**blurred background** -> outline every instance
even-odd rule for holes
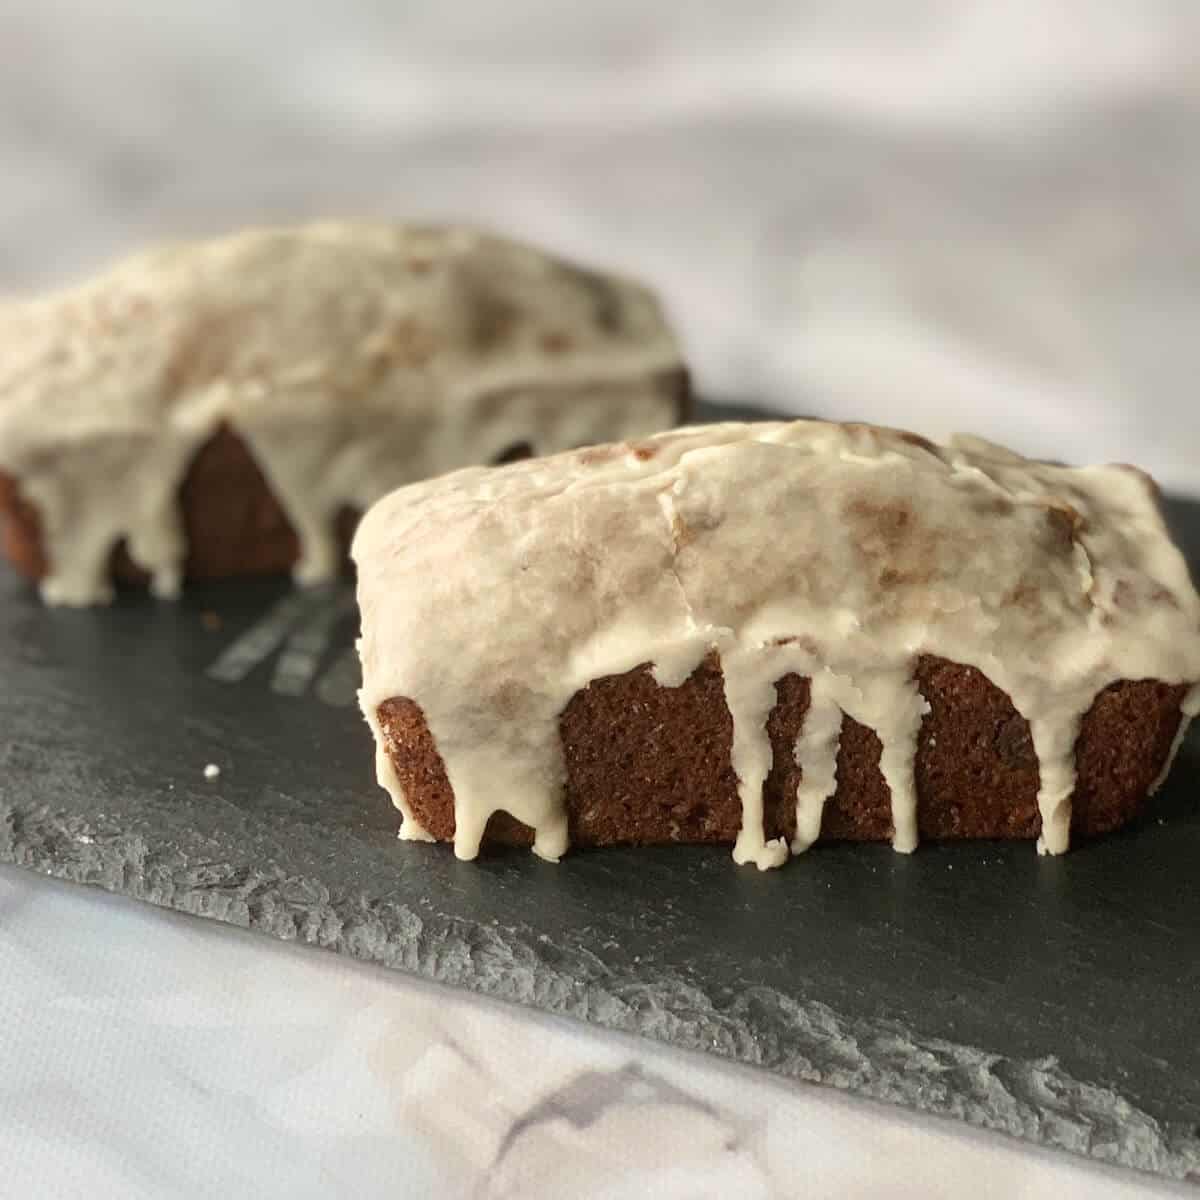
[[[613,0],[593,5],[524,0],[448,4],[441,0],[222,0],[167,5],[158,0],[0,0],[0,292],[25,294],[75,278],[150,240],[322,216],[461,218],[532,239],[578,258],[646,275],[668,299],[705,395],[800,413],[891,422],[936,435],[967,428],[1026,451],[1064,458],[1141,461],[1174,490],[1200,494],[1200,8],[1194,0],[805,0],[722,3]]]

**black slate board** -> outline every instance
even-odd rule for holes
[[[1051,1145],[1179,1178],[1200,1179],[1200,739],[1192,735],[1152,813],[1136,827],[1057,859],[1038,859],[1029,843],[927,846],[911,857],[877,846],[819,848],[774,873],[735,868],[726,848],[673,848],[575,853],[556,868],[520,851],[495,851],[474,864],[457,863],[448,847],[396,842],[397,816],[374,782],[370,737],[351,701],[357,678],[351,645],[356,619],[348,586],[296,594],[278,580],[193,588],[177,605],[127,593],[111,610],[49,611],[6,569],[0,589],[0,860],[407,970],[440,981],[968,1121]],[[1200,561],[1200,504],[1173,503],[1170,514],[1195,563]],[[202,777],[208,762],[222,769],[215,781]]]

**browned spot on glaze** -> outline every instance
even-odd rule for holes
[[[626,451],[624,444],[619,443],[588,447],[578,452],[577,461],[582,465],[597,465],[612,461],[623,456]]]
[[[917,447],[937,456],[938,448],[936,444],[920,435],[907,431],[897,431],[899,439],[907,444]]]
[[[539,339],[539,345],[545,353],[555,355],[564,353],[572,347],[572,338],[566,333],[559,330],[551,330],[542,333]]]
[[[482,287],[473,296],[469,311],[469,341],[477,351],[485,353],[496,349],[509,339],[520,318],[520,311],[511,301]]]
[[[363,391],[370,392],[378,389],[396,365],[396,356],[390,347],[382,347],[375,350],[363,359],[358,370],[348,372],[334,384],[334,391],[349,403]]]
[[[1041,588],[1038,584],[1027,577],[1022,577],[1007,596],[1007,604],[1028,611],[1036,611],[1041,605]]]
[[[847,501],[844,511],[848,515],[869,526],[890,541],[898,539],[907,531],[913,520],[913,513],[911,507],[903,501],[879,503],[857,494]]]
[[[426,257],[417,256],[409,259],[406,264],[408,269],[412,274],[419,275],[427,275],[432,269],[432,261]]]
[[[676,552],[680,551],[691,543],[694,539],[694,533],[677,511],[671,511],[670,528],[673,545]]]
[[[395,361],[407,366],[418,367],[426,365],[437,351],[438,337],[433,331],[413,318],[407,317],[397,322],[391,331],[390,352]]]
[[[981,516],[1006,516],[1011,514],[1016,507],[1010,499],[997,494],[989,493],[984,495],[972,498],[970,505],[972,512]]]
[[[917,586],[930,581],[933,577],[933,571],[928,569],[924,570],[914,569],[905,570],[895,567],[886,567],[878,574],[878,582],[880,587],[886,589],[895,588],[903,586]]]
[[[715,529],[721,524],[721,517],[711,511],[695,510],[687,513],[686,517],[672,506],[670,525],[675,552],[680,552],[694,542],[699,534]],[[670,488],[663,488],[662,492],[669,492]]]
[[[648,461],[656,456],[659,451],[659,447],[652,443],[644,443],[635,444],[631,449],[632,456],[639,461]]]
[[[1071,505],[1061,501],[1049,502],[1046,509],[1046,518],[1051,530],[1053,539],[1064,550],[1071,549],[1078,533],[1084,525],[1084,520],[1081,514]]]
[[[1112,603],[1115,608],[1122,609],[1128,609],[1134,607],[1135,593],[1132,585],[1127,579],[1119,579],[1112,590]]]
[[[392,372],[397,369],[418,370],[426,366],[435,355],[439,345],[438,336],[429,328],[412,317],[404,317],[384,330],[384,337],[366,354],[352,364],[348,364],[329,381],[329,386],[349,403],[356,401],[362,393],[377,389]]]
[[[771,640],[771,644],[776,646],[795,645],[814,655],[818,653],[819,648],[815,640],[807,635],[790,635],[777,637]]]
[[[1171,591],[1164,586],[1158,585],[1150,592],[1149,601],[1153,604],[1177,610],[1180,606],[1178,597]]]
[[[864,561],[863,568],[877,577],[886,576],[884,598],[903,586],[929,582],[937,576],[939,556],[938,536],[918,519],[907,501],[900,499],[877,500],[860,494],[852,496],[843,507],[850,542]]]

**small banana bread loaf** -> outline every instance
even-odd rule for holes
[[[370,509],[354,540],[362,615],[363,711],[377,738],[377,776],[403,814],[402,837],[453,841],[460,856],[473,857],[484,837],[527,844],[552,859],[571,845],[732,841],[737,861],[772,867],[821,838],[886,840],[907,852],[923,837],[1034,837],[1045,852],[1065,851],[1072,833],[1101,834],[1131,819],[1165,775],[1190,717],[1200,710],[1200,598],[1162,522],[1153,482],[1130,466],[1071,468],[1029,461],[973,438],[939,446],[910,434],[867,426],[795,422],[710,426],[498,468],[468,470],[399,490]]]
[[[37,300],[0,305],[0,522],[4,551],[52,603],[85,604],[109,599],[111,576],[148,580],[158,593],[174,593],[184,576],[211,577],[291,568],[303,583],[326,579],[341,567],[356,514],[399,485],[465,465],[500,461],[664,429],[682,418],[688,389],[679,349],[655,298],[638,283],[584,269],[512,240],[458,228],[325,224],[259,232],[147,252],[72,290]]]

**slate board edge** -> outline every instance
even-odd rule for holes
[[[937,1038],[917,1037],[900,1023],[843,1016],[828,1005],[765,987],[746,988],[731,1005],[720,1006],[692,982],[661,975],[653,982],[615,972],[598,961],[581,962],[579,950],[551,944],[533,931],[418,913],[408,905],[390,902],[377,908],[309,902],[299,920],[294,895],[282,895],[283,876],[260,870],[246,883],[244,900],[180,883],[138,835],[75,846],[72,860],[63,862],[54,847],[75,840],[71,817],[0,802],[0,860],[70,882],[95,886],[166,908],[313,945],[502,1000],[756,1066],[793,1079],[835,1087],[1096,1159],[1185,1181],[1200,1182],[1200,1131],[1162,1124],[1114,1091],[1069,1076],[1053,1057],[1025,1061]]]

